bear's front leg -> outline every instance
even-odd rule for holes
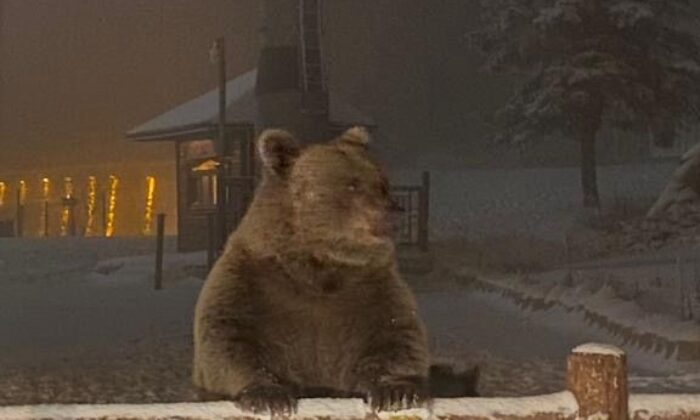
[[[366,349],[356,366],[356,370],[359,380],[359,386],[366,394],[373,409],[378,411],[395,410],[422,406],[428,398],[428,380],[429,360],[426,335],[423,325],[412,310],[408,310],[405,314],[390,316],[383,325],[378,325],[374,334],[368,337]]]
[[[246,334],[246,328],[239,325],[233,320],[205,316],[200,321],[197,330],[199,337],[195,346],[195,384],[208,391],[227,396],[243,410],[259,413],[268,411],[272,414],[290,414],[296,410],[296,389],[268,371],[261,362],[261,348],[250,334]]]
[[[256,327],[261,316],[257,305],[253,305],[254,295],[242,284],[230,284],[224,289],[214,276],[204,287],[196,309],[194,328],[194,366],[193,377],[195,385],[208,391],[228,397],[243,409],[255,412],[269,411],[274,414],[289,413],[295,410],[296,394],[293,386],[270,371],[265,363],[271,358],[266,352],[267,346]]]

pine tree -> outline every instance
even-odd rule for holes
[[[472,43],[486,55],[486,68],[494,72],[514,72],[524,81],[496,116],[500,129],[497,138],[517,143],[534,140],[543,136],[561,134],[579,142],[581,156],[581,180],[584,207],[599,207],[596,168],[596,139],[601,128],[607,124],[625,129],[652,133],[655,144],[668,147],[673,144],[675,132],[700,120],[700,48],[694,32],[697,18],[689,0],[482,0],[482,25],[472,36]]]

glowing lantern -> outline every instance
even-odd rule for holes
[[[5,205],[7,189],[5,182],[0,182],[0,207],[4,206]]]
[[[65,177],[64,180],[64,197],[67,198],[72,198],[74,194],[74,186],[73,181],[71,177]]]
[[[144,221],[143,234],[148,235],[152,233],[152,228],[153,212],[156,183],[155,177],[151,176],[146,177],[147,187],[147,191],[145,208]]]
[[[50,180],[47,178],[42,178],[42,194],[43,204],[41,218],[40,222],[41,228],[40,235],[44,236],[48,236],[49,232],[48,231],[49,228],[48,223],[49,214],[48,216],[48,203],[50,195]]]
[[[61,236],[71,235],[75,235],[75,229],[74,208],[75,206],[74,189],[73,181],[71,177],[64,177],[63,206],[61,214]]]
[[[117,192],[119,180],[116,176],[113,175],[109,177],[109,191],[108,200],[107,221],[105,231],[105,236],[109,237],[113,236],[115,227],[115,213],[117,202]]]
[[[42,181],[42,197],[45,201],[49,199],[50,191],[50,182],[49,178],[43,178]]]
[[[87,236],[93,236],[94,234],[95,215],[97,194],[97,180],[95,176],[88,176],[87,195],[87,217],[84,235]]]
[[[19,184],[19,198],[18,203],[20,206],[24,206],[26,202],[27,192],[27,185],[25,181],[20,179]]]

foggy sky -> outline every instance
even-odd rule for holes
[[[124,132],[151,118],[216,86],[216,75],[208,60],[208,50],[214,38],[225,34],[230,77],[256,65],[259,30],[258,1],[250,0],[2,0],[3,5],[0,63],[2,67],[0,147],[0,167],[6,169],[42,165],[62,166],[94,160],[111,162],[173,158],[172,146],[135,144],[124,138]],[[327,17],[324,41],[330,84],[352,102],[374,116],[379,125],[382,151],[408,161],[432,155],[455,156],[455,150],[468,158],[476,152],[485,128],[480,118],[495,103],[500,84],[477,73],[479,57],[469,51],[465,36],[476,21],[475,1],[369,0],[326,0]]]
[[[172,145],[151,146],[132,143],[124,139],[124,132],[152,117],[215,86],[216,74],[208,59],[208,51],[213,39],[225,33],[228,42],[229,72],[233,74],[249,68],[255,63],[258,30],[256,1],[248,0],[5,0],[3,10],[2,45],[2,114],[0,164],[5,167],[83,163],[87,160],[114,161],[140,159],[173,158]]]

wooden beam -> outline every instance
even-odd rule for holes
[[[546,395],[514,398],[455,398],[437,399],[423,408],[390,412],[375,413],[360,399],[300,399],[296,413],[288,418],[308,420],[334,419],[338,420],[421,419],[478,420],[568,420],[582,419],[677,420],[700,420],[700,395],[680,394],[627,395],[627,385],[625,355],[622,351],[612,346],[597,344],[586,344],[575,348],[569,358],[569,366],[567,379],[569,391]],[[210,419],[245,420],[270,418],[269,414],[254,414],[242,411],[231,401],[155,404],[47,405],[0,407],[0,419],[9,420],[70,419],[91,420],[117,419],[146,420],[199,420]]]
[[[374,420],[383,418],[420,420],[427,419],[478,420],[493,418],[516,420],[575,420],[577,410],[576,401],[569,391],[550,395],[516,398],[469,398],[439,399],[434,401],[431,408],[425,408],[379,413],[379,417],[360,399],[303,399],[299,401],[297,412],[289,418],[308,420],[332,419],[337,420]],[[191,420],[218,419],[237,420],[266,419],[270,418],[269,414],[255,415],[241,410],[231,402],[154,404],[58,405],[0,407],[0,418],[5,420],[71,419],[90,420],[107,419]]]

